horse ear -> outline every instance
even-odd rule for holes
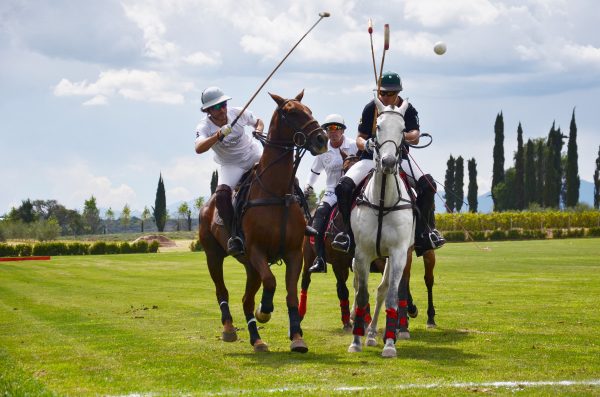
[[[295,98],[296,100],[300,102],[302,100],[304,93],[304,88]]]
[[[379,113],[383,112],[385,106],[377,96],[376,94],[374,100],[374,101],[376,105],[377,109]]]
[[[284,98],[281,97],[275,94],[269,93],[269,94],[276,103],[280,106],[285,102]]]

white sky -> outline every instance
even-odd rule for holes
[[[242,107],[282,57],[315,21],[320,11],[330,11],[331,17],[322,21],[288,59],[249,107],[257,116],[268,122],[275,107],[267,91],[291,98],[305,88],[304,101],[319,121],[332,112],[342,114],[350,128],[346,133],[354,137],[362,108],[372,97],[374,82],[366,20],[373,18],[377,64],[381,59],[383,23],[390,23],[391,43],[384,69],[397,71],[403,79],[404,93],[419,111],[422,131],[434,135],[433,146],[413,153],[421,167],[442,182],[449,154],[478,160],[479,194],[488,191],[491,180],[494,119],[501,110],[504,114],[506,167],[512,163],[518,122],[522,123],[525,139],[546,136],[554,120],[566,135],[574,107],[578,131],[580,177],[591,182],[600,141],[600,15],[594,0],[437,0],[369,1],[327,0],[277,1],[238,0],[52,1],[5,0],[0,3],[0,215],[25,199],[55,199],[70,208],[82,209],[83,201],[94,194],[100,207],[120,210],[127,202],[134,211],[153,205],[159,173],[164,176],[168,204],[209,194],[210,175],[215,168],[211,153],[196,155],[193,148],[195,126],[201,118],[200,93],[206,86],[217,85],[233,98],[231,105]],[[443,57],[433,54],[432,45],[441,39],[447,43],[448,51]],[[313,158],[307,154],[299,171],[300,181],[305,181]]]

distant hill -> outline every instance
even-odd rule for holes
[[[580,187],[580,202],[593,206],[593,199],[594,185],[592,182],[581,180]],[[490,192],[486,192],[478,197],[478,212],[483,213],[487,213],[492,212],[493,207],[493,203]],[[441,212],[446,212],[443,199],[436,195],[435,202],[436,208],[436,212],[443,213]],[[468,211],[468,206],[464,205],[460,212],[464,212]],[[443,198],[443,191],[440,191],[440,194]],[[465,195],[465,203],[467,201]]]

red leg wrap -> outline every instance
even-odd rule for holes
[[[299,311],[299,315],[304,318],[307,308],[307,291],[305,290],[301,290],[300,296],[300,300],[298,309]]]

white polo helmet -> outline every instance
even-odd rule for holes
[[[208,87],[202,92],[201,96],[202,104],[203,104],[201,108],[203,111],[217,104],[227,101],[231,99],[231,97],[225,95],[221,89],[217,87]]]
[[[326,117],[325,121],[322,125],[322,128],[328,128],[326,127],[333,124],[340,125],[345,129],[347,128],[345,124],[344,120],[342,116],[338,114],[331,114]]]

